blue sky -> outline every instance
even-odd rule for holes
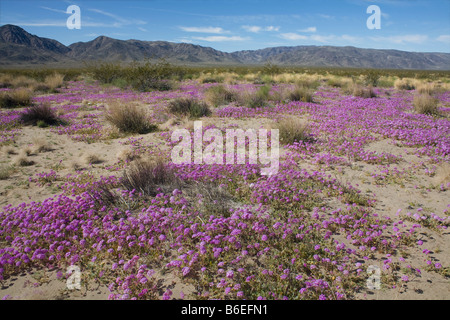
[[[36,0],[0,0],[0,25],[9,24],[19,25],[32,34],[55,39],[66,45],[80,41],[90,41],[101,35],[119,39],[158,40],[193,43],[228,52],[278,46],[317,45],[355,46],[364,48],[395,49],[410,51],[437,52],[450,52],[450,0],[383,0],[377,1],[361,0],[195,0],[81,1],[59,0],[42,1]],[[66,12],[68,6],[73,4],[81,8],[81,29],[68,29],[65,22],[69,16]],[[370,15],[366,12],[369,5],[378,5],[381,10],[381,29],[368,30],[366,22]]]

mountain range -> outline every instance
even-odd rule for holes
[[[170,62],[178,64],[195,65],[257,65],[269,62],[282,66],[334,67],[359,68],[407,69],[430,70],[450,70],[450,53],[425,53],[394,50],[364,49],[353,47],[315,46],[276,47],[257,50],[247,50],[228,53],[194,44],[159,41],[122,40],[101,36],[89,42],[79,42],[66,46],[55,40],[34,35],[15,25],[5,25],[0,27],[0,67],[51,66],[78,66],[85,62],[99,61],[122,62],[141,61],[147,59],[158,59],[163,58]]]

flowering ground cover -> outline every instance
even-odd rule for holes
[[[449,92],[438,94],[440,116],[414,113],[414,91],[375,88],[376,98],[356,97],[324,84],[314,92],[314,102],[274,101],[263,107],[250,108],[234,102],[212,109],[212,115],[201,119],[205,129],[266,128],[285,118],[297,118],[308,122],[308,139],[283,146],[278,174],[270,176],[260,175],[260,165],[246,163],[238,165],[174,164],[170,162],[171,134],[177,128],[192,128],[192,121],[175,116],[167,109],[171,100],[183,97],[204,99],[206,90],[216,85],[185,81],[172,91],[143,93],[76,80],[57,93],[33,98],[35,103],[48,103],[64,123],[44,128],[27,126],[19,119],[23,109],[0,109],[1,164],[11,173],[0,181],[0,282],[0,295],[6,299],[20,299],[34,294],[39,289],[52,298],[91,298],[94,293],[101,299],[331,299],[449,298],[450,255],[448,226],[450,222],[449,171],[450,149]],[[123,105],[136,104],[145,109],[149,120],[160,128],[154,133],[130,135],[120,132],[104,119],[111,101],[122,101]],[[138,159],[163,158],[166,172],[174,177],[169,183],[161,183],[149,192],[125,187],[124,174]],[[65,288],[69,265],[80,267],[82,288],[78,293]],[[254,92],[260,87],[253,84],[234,84],[232,90]],[[32,161],[25,167],[14,161],[23,153]],[[21,277],[26,277],[25,288],[16,289]],[[273,91],[290,86],[281,84]]]

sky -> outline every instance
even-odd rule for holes
[[[363,48],[388,49],[423,52],[450,52],[450,0],[249,0],[149,0],[125,1],[111,0],[89,1],[52,0],[48,1],[32,0],[0,0],[0,25],[11,24],[18,25],[30,33],[43,37],[55,39],[66,45],[81,41],[90,41],[101,35],[123,40],[133,39],[152,41],[158,40],[190,43],[213,48],[227,52],[243,50],[252,50],[280,46],[316,45],[351,46]],[[80,29],[68,29],[67,20],[72,15],[66,12],[69,5],[77,5],[80,10]],[[368,6],[376,5],[380,10],[380,28],[368,28],[367,21],[377,22],[370,17],[376,12],[367,12]]]

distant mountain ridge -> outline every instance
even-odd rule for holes
[[[119,40],[103,36],[87,42],[79,42],[66,46],[55,40],[32,35],[20,27],[12,25],[5,25],[0,27],[0,66],[61,65],[79,65],[83,62],[96,61],[117,61],[128,62],[164,58],[173,63],[196,65],[254,65],[263,64],[269,61],[275,64],[283,66],[333,67],[399,69],[450,70],[450,53],[425,53],[394,50],[363,49],[354,47],[312,46],[278,47],[255,50],[246,50],[229,53],[198,45],[183,43],[176,43],[161,41]]]

